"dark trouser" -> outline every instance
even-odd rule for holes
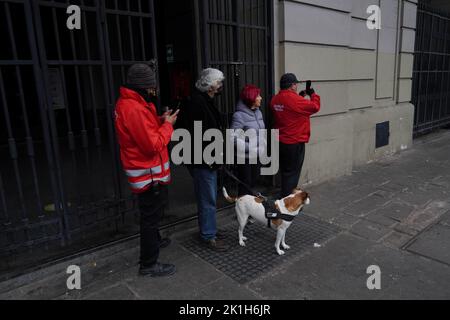
[[[260,165],[256,164],[244,164],[240,165],[237,165],[237,174],[239,179],[246,184],[252,189],[256,186],[258,177],[259,177],[259,173]],[[241,184],[239,184],[238,189],[238,196],[252,195],[252,191],[247,188]]]
[[[281,182],[281,199],[291,194],[294,189],[298,186],[305,155],[305,144],[301,143],[289,145],[280,143],[280,160]]]
[[[161,220],[164,212],[164,208],[168,201],[168,186],[159,185],[151,188],[147,191],[141,194],[138,194],[138,204],[140,212],[140,262],[141,266],[146,267],[150,266],[157,262],[159,255],[159,248],[161,237],[158,229],[160,220]]]

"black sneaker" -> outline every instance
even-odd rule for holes
[[[171,240],[168,238],[164,238],[160,240],[160,245],[158,246],[162,249],[166,248],[167,247],[171,244]]]
[[[167,264],[155,263],[155,264],[149,267],[142,267],[139,269],[139,273],[141,276],[160,277],[168,276],[172,275],[176,272],[176,268],[175,266],[171,264]]]

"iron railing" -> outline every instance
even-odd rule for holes
[[[128,66],[138,62],[148,63],[156,59],[153,11],[153,1],[84,0],[78,1],[82,14],[82,30],[70,31],[66,26],[68,1],[30,0],[0,0],[1,33],[5,42],[0,55],[0,120],[2,124],[0,134],[1,165],[0,178],[0,272],[5,272],[77,250],[136,233],[134,201],[121,170],[113,124],[113,110],[120,86],[125,82],[125,73]]]
[[[432,8],[423,3],[419,3],[418,10],[414,59],[412,101],[415,107],[414,133],[416,136],[442,127],[446,125],[450,124],[450,14]]]

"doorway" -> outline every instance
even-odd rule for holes
[[[158,69],[160,98],[159,113],[166,107],[176,110],[181,102],[191,95],[197,74],[196,55],[196,47],[195,10],[193,1],[163,0],[154,0],[155,16],[156,42],[158,61]],[[192,178],[185,166],[171,165],[172,182],[169,189],[169,206],[165,214],[162,226],[195,216],[196,206]]]

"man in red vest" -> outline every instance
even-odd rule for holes
[[[136,194],[141,215],[140,228],[140,274],[154,277],[172,275],[176,270],[174,265],[158,263],[159,249],[170,244],[170,239],[161,239],[158,228],[159,223],[168,200],[168,191],[167,186],[171,181],[168,147],[173,131],[173,126],[177,119],[178,112],[167,111],[162,117],[158,116],[155,104],[157,84],[155,72],[146,64],[137,64],[130,67],[127,77],[127,84],[120,88],[120,97],[117,103],[115,113],[115,124],[120,150],[122,165],[127,177],[132,192]]]
[[[280,92],[271,100],[271,108],[274,118],[274,128],[279,130],[280,152],[279,156],[281,176],[281,192],[280,199],[288,196],[298,185],[305,156],[305,144],[309,142],[311,133],[310,124],[310,117],[314,114],[320,111],[321,104],[320,100],[320,96],[315,93],[314,89],[309,88],[304,92],[298,93],[298,86],[299,82],[294,74],[289,73],[282,76],[280,83]],[[307,94],[311,99],[304,98]]]

